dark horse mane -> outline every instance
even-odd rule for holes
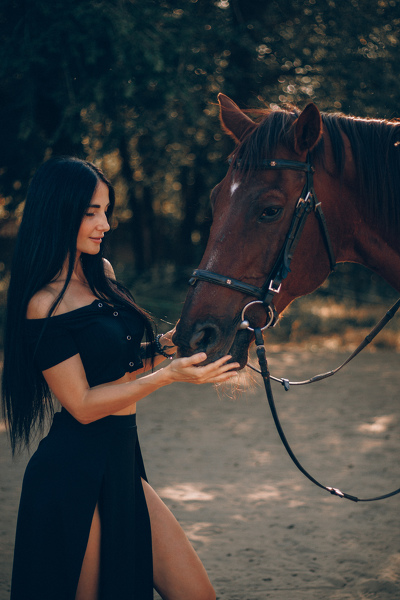
[[[343,174],[346,158],[342,132],[349,138],[357,172],[359,207],[367,223],[375,226],[390,241],[398,240],[400,229],[400,121],[368,119],[346,116],[340,113],[321,113],[323,124],[330,137],[336,169],[339,177]],[[233,153],[233,166],[240,159],[240,169],[250,170],[258,168],[262,159],[275,158],[278,147],[293,149],[293,124],[301,111],[294,106],[287,110],[270,110],[256,111],[260,117],[256,127],[241,143]],[[310,153],[313,164],[321,163],[325,167],[324,136]]]

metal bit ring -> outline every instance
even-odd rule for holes
[[[240,329],[247,329],[250,331],[254,332],[254,328],[250,327],[249,321],[245,320],[245,313],[248,308],[253,305],[258,304],[263,305],[266,310],[269,317],[266,324],[259,329],[262,331],[270,327],[274,320],[274,313],[272,307],[269,305],[266,307],[262,301],[252,301],[245,306],[242,311],[241,318],[241,322]]]

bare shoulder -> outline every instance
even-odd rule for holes
[[[104,271],[106,276],[110,278],[115,280],[116,278],[114,270],[111,264],[107,259],[103,258]]]
[[[56,297],[55,292],[49,288],[44,288],[35,294],[31,299],[28,304],[26,316],[29,319],[37,319],[46,318],[51,307]]]

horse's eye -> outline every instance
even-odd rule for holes
[[[267,222],[271,222],[277,219],[280,215],[282,211],[282,207],[276,206],[272,206],[265,208],[260,217],[259,218],[260,221]]]

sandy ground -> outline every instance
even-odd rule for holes
[[[377,503],[354,503],[334,497],[312,485],[292,464],[277,436],[261,386],[242,382],[243,391],[235,397],[211,386],[198,387],[180,384],[161,390],[139,404],[139,432],[148,475],[152,484],[180,521],[205,564],[220,600],[321,600],[391,600],[400,599],[400,495]],[[387,492],[400,486],[400,453],[399,354],[381,352],[361,355],[344,371],[328,381],[286,391],[274,384],[280,414],[293,447],[306,467],[324,483],[361,497]],[[11,462],[6,436],[3,431],[0,435],[0,600],[8,600],[14,531],[22,476],[27,457]],[[323,355],[305,351],[276,354],[270,358],[271,371],[276,375],[302,379],[337,366],[343,357],[338,354]]]

